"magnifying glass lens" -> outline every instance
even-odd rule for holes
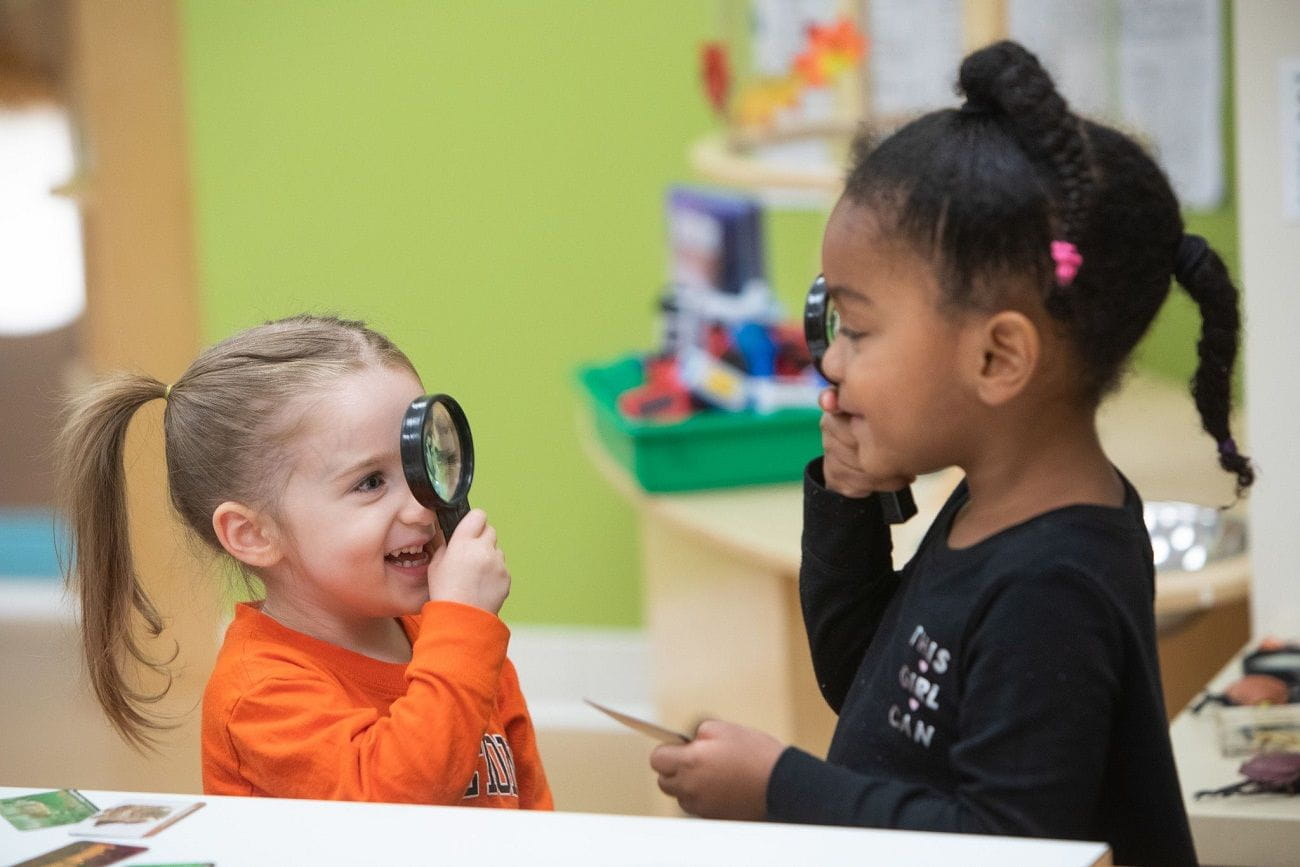
[[[421,504],[434,511],[445,538],[450,539],[459,521],[469,511],[468,492],[473,480],[474,450],[469,424],[459,404],[447,394],[422,396],[411,403],[404,416],[400,438],[400,448],[404,474],[414,496]]]
[[[824,318],[825,322],[825,338],[827,347],[833,342],[839,330],[840,324],[840,319],[838,311],[833,303],[828,302],[825,306]]]
[[[462,471],[461,449],[454,422],[444,403],[440,402],[432,404],[425,438],[425,464],[435,491],[442,500],[449,501],[455,498],[458,492]]]

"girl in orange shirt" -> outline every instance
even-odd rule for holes
[[[203,790],[220,794],[547,809],[553,804],[517,678],[506,653],[509,631],[497,615],[511,584],[494,530],[479,509],[464,517],[450,540],[442,538],[434,514],[413,498],[402,473],[397,437],[405,408],[425,391],[409,359],[386,338],[358,322],[303,315],[248,329],[207,350],[171,387],[144,375],[121,373],[102,381],[75,401],[60,441],[76,555],[69,578],[80,596],[85,649],[93,687],[110,721],[129,743],[146,745],[160,725],[147,712],[148,697],[128,686],[121,665],[128,657],[149,664],[127,624],[138,613],[156,635],[162,622],[134,575],[126,529],[122,448],[128,423],[137,408],[156,397],[167,400],[164,429],[170,498],[187,526],[215,551],[227,554],[266,586],[263,601],[238,605],[204,696],[202,739]]]

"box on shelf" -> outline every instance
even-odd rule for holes
[[[582,366],[577,375],[590,404],[596,434],[608,452],[631,473],[647,492],[664,492],[798,481],[807,462],[821,453],[820,410],[815,408],[786,408],[771,413],[704,411],[677,423],[661,424],[626,419],[617,408],[618,395],[643,382],[641,358],[629,355],[606,365]]]

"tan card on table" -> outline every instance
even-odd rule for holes
[[[663,743],[668,744],[684,744],[691,742],[691,737],[679,732],[606,707],[589,699],[583,699],[586,703],[624,725]]]
[[[204,801],[157,799],[141,796],[100,811],[80,823],[69,828],[69,834],[80,836],[118,838],[140,838],[152,836],[204,806]]]

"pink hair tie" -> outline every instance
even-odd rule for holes
[[[1051,242],[1051,256],[1056,264],[1055,275],[1057,284],[1063,287],[1070,286],[1083,262],[1083,258],[1074,244],[1068,241],[1057,240]]]

